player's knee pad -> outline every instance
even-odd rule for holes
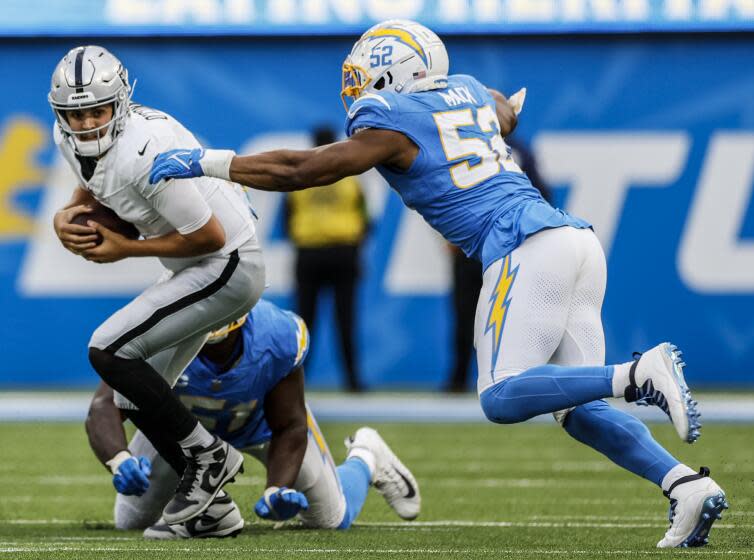
[[[112,348],[120,333],[112,330],[107,322],[94,331],[88,343],[89,348],[105,349],[118,357],[126,359],[147,359],[143,343],[137,338],[123,345],[118,345],[116,349]]]
[[[89,347],[89,359],[92,366],[97,372],[104,382],[139,408],[142,403],[146,404],[151,403],[157,405],[161,401],[172,396],[171,388],[146,361],[139,359],[129,359],[117,356],[111,352],[94,347]]]
[[[90,345],[88,355],[90,363],[104,381],[108,382],[107,376],[108,377],[115,373],[119,369],[117,363],[118,359],[111,353]]]
[[[480,396],[480,404],[483,411],[488,420],[495,423],[504,424],[512,424],[522,422],[529,417],[522,411],[518,405],[518,400],[507,398],[505,389],[506,381],[497,384],[484,391]]]
[[[114,388],[117,388],[119,379],[130,376],[135,360],[120,357],[111,352],[90,345],[88,354],[90,363],[104,381]]]

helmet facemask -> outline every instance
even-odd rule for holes
[[[81,107],[81,109],[90,109],[111,104],[113,108],[113,115],[108,122],[94,129],[76,131],[72,129],[65,113],[79,108],[55,109],[54,111],[59,125],[63,134],[71,144],[76,153],[84,157],[97,157],[105,153],[113,144],[118,134],[122,129],[123,121],[128,113],[128,102],[107,101],[102,103]],[[87,136],[96,134],[96,138],[89,140],[83,140],[81,136]]]
[[[366,70],[360,66],[350,63],[350,55],[343,64],[342,69],[342,83],[341,98],[347,112],[350,104],[347,99],[351,98],[351,103],[363,94],[364,90],[372,82],[372,78]]]

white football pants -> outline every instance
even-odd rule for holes
[[[601,310],[606,284],[606,260],[600,244],[593,230],[562,227],[540,231],[528,238],[505,258],[496,261],[485,270],[476,312],[474,337],[479,371],[477,388],[479,393],[493,385],[533,367],[549,363],[561,365],[605,365],[605,344],[601,316]]]
[[[227,256],[210,256],[174,274],[168,274],[110,317],[93,334],[88,346],[110,351],[120,358],[145,359],[172,386],[201,348],[208,333],[229,323],[248,313],[262,295],[265,283],[265,268],[262,252],[255,237]],[[116,391],[114,401],[120,409],[134,406]]]

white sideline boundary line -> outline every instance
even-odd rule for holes
[[[462,520],[439,520],[435,521],[389,522],[355,522],[353,527],[373,528],[412,529],[435,528],[441,529],[462,527],[469,528],[564,528],[627,529],[666,528],[668,523],[663,521],[651,522],[647,521],[642,523],[632,522],[625,523],[611,522],[569,521],[487,521]],[[18,520],[0,520],[0,525],[6,524],[13,525],[67,525],[112,524],[112,520],[64,520],[60,519],[38,520],[16,519]],[[83,541],[141,540],[141,537],[103,537],[58,537],[58,540]],[[747,525],[716,523],[714,529],[736,529],[747,530],[754,529],[754,525]],[[262,525],[254,520],[246,520],[249,526]],[[0,541],[0,545],[9,543]]]
[[[656,528],[667,529],[667,522],[645,523],[614,523],[577,522],[569,521],[560,522],[534,521],[478,521],[456,520],[443,520],[441,521],[409,522],[355,522],[354,526],[381,528],[452,528],[459,527],[472,528],[476,527],[483,528],[601,528],[612,529],[616,528],[627,529]],[[754,526],[733,525],[716,523],[714,529],[743,529],[754,528]]]
[[[449,422],[454,423],[488,423],[482,412],[476,395],[450,396],[434,393],[407,393],[360,395],[325,395],[310,392],[307,400],[319,421],[338,422],[389,422],[393,421],[425,423]],[[0,394],[0,421],[81,421],[85,419],[92,393],[7,392]],[[754,423],[754,395],[727,395],[702,393],[698,398],[703,424],[721,422]],[[611,404],[634,415],[644,421],[667,423],[667,417],[657,407],[641,407],[629,404],[617,399],[610,399]],[[530,420],[534,422],[553,422],[551,415],[543,415]]]

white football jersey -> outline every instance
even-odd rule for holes
[[[71,142],[64,137],[56,123],[54,127],[54,138],[63,155],[81,181],[81,186],[92,194],[96,200],[113,210],[118,216],[134,225],[145,238],[161,236],[176,230],[183,234],[191,233],[204,225],[213,214],[224,228],[226,239],[225,246],[212,255],[227,255],[251,239],[257,245],[255,230],[246,196],[240,185],[219,179],[206,177],[176,181],[163,181],[154,185],[150,184],[148,178],[153,160],[157,154],[171,149],[201,147],[195,137],[177,121],[165,113],[139,105],[133,105],[125,127],[112,147],[97,162],[93,170],[81,168],[94,163],[91,158],[77,158]],[[185,258],[160,258],[163,265],[175,272],[209,255]]]

